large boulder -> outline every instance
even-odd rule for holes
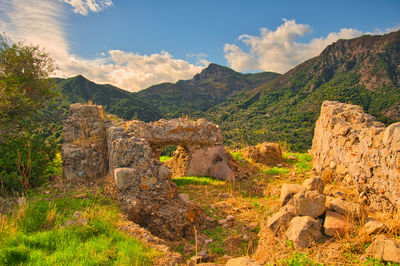
[[[400,122],[386,127],[372,116],[365,113],[359,106],[331,101],[326,101],[322,104],[320,116],[316,123],[311,152],[313,156],[313,170],[319,175],[324,175],[325,171],[329,171],[337,180],[356,186],[360,193],[364,193],[368,198],[371,209],[391,211],[395,209],[400,209],[400,191],[399,187],[400,171]]]
[[[282,154],[279,144],[275,143],[264,142],[264,143],[256,145],[257,146],[250,146],[243,149],[242,151],[245,158],[249,158],[253,163],[258,163],[271,166],[276,165],[282,162],[283,161]]]

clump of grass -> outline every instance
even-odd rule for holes
[[[312,157],[310,154],[306,153],[286,153],[284,154],[283,155],[284,159],[288,162],[295,165],[297,169],[297,172],[306,171],[308,171],[312,169]],[[296,158],[294,159],[288,159],[290,158]]]
[[[230,153],[235,160],[238,161],[242,160],[243,158],[243,154],[240,152],[230,152]]]
[[[200,177],[192,176],[189,176],[185,177],[180,177],[174,178],[171,180],[179,186],[190,185],[223,185],[227,182],[226,181],[222,181],[215,178],[209,177]]]
[[[159,160],[161,161],[159,162],[165,162],[171,160],[173,157],[165,155],[161,156],[160,156]]]
[[[21,205],[13,212],[0,217],[0,240],[2,244],[0,248],[0,265],[18,265],[22,264],[35,265],[104,265],[108,264],[123,265],[152,265],[153,258],[160,255],[157,251],[147,247],[141,242],[118,230],[115,223],[120,220],[120,210],[115,204],[107,203],[100,197],[91,196],[87,199],[76,199],[72,195],[62,198],[50,199],[47,195],[31,194],[26,205]],[[65,226],[66,220],[73,220],[72,215],[77,210],[82,211],[82,218],[85,222]]]
[[[286,174],[290,172],[290,169],[289,168],[281,167],[273,167],[269,168],[265,170],[264,171],[265,174],[270,175],[279,175]]]
[[[210,251],[214,254],[223,254],[225,253],[225,249],[223,245],[223,241],[229,236],[229,231],[221,226],[211,229],[206,229],[205,232],[207,236],[213,240],[213,242],[209,244]]]
[[[283,265],[299,266],[304,265],[323,265],[313,260],[303,253],[295,252],[291,258],[280,260],[279,263]]]

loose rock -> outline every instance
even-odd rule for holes
[[[304,188],[308,190],[315,190],[319,192],[319,193],[323,193],[325,184],[324,185],[324,181],[319,177],[312,177],[314,178],[309,178],[304,181],[302,185],[303,187]]]
[[[293,197],[295,194],[302,190],[302,186],[297,184],[283,184],[281,189],[280,198],[281,205],[282,207],[286,205]]]
[[[386,229],[386,228],[385,224],[371,217],[369,217],[366,221],[365,225],[364,226],[365,232],[370,235],[372,234],[383,233]]]
[[[261,265],[257,262],[253,260],[248,257],[239,257],[237,258],[229,259],[226,264],[226,266],[259,266]]]
[[[334,237],[345,234],[347,232],[354,230],[354,226],[349,222],[347,221],[346,217],[339,213],[330,211],[327,211],[326,214],[324,225],[324,233],[329,236]]]
[[[376,259],[382,260],[387,262],[400,263],[400,244],[399,242],[385,236],[385,235],[382,234],[377,236],[375,241],[367,248],[366,253],[367,256],[372,257]]]
[[[294,202],[295,214],[299,216],[309,216],[314,218],[318,217],[324,213],[326,208],[325,205],[326,198],[325,195],[321,194],[317,191],[313,190],[313,191],[304,190],[294,195]]]
[[[299,216],[292,219],[290,223],[289,227],[286,233],[287,238],[292,241],[296,249],[302,249],[307,247],[311,245],[311,243],[317,241],[322,238],[321,227],[318,221],[313,218],[309,216]]]

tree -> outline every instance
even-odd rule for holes
[[[22,43],[13,43],[4,34],[0,34],[0,185],[4,188],[18,190],[25,192],[30,183],[34,182],[42,177],[55,155],[53,143],[48,142],[49,136],[45,116],[45,111],[56,95],[53,84],[49,76],[54,70],[53,60],[42,50],[37,46],[26,45]]]

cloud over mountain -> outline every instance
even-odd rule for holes
[[[225,44],[224,48],[225,56],[230,66],[237,71],[252,71],[256,70],[273,71],[283,73],[302,62],[317,55],[328,45],[340,39],[348,39],[357,37],[363,34],[360,30],[343,28],[338,33],[330,33],[325,37],[315,38],[306,43],[297,42],[297,39],[306,35],[312,32],[311,26],[304,24],[297,24],[295,20],[288,20],[284,19],[282,24],[274,31],[265,28],[261,28],[259,36],[255,36],[246,34],[240,36],[239,40],[248,47],[248,51],[243,50],[237,44]]]

